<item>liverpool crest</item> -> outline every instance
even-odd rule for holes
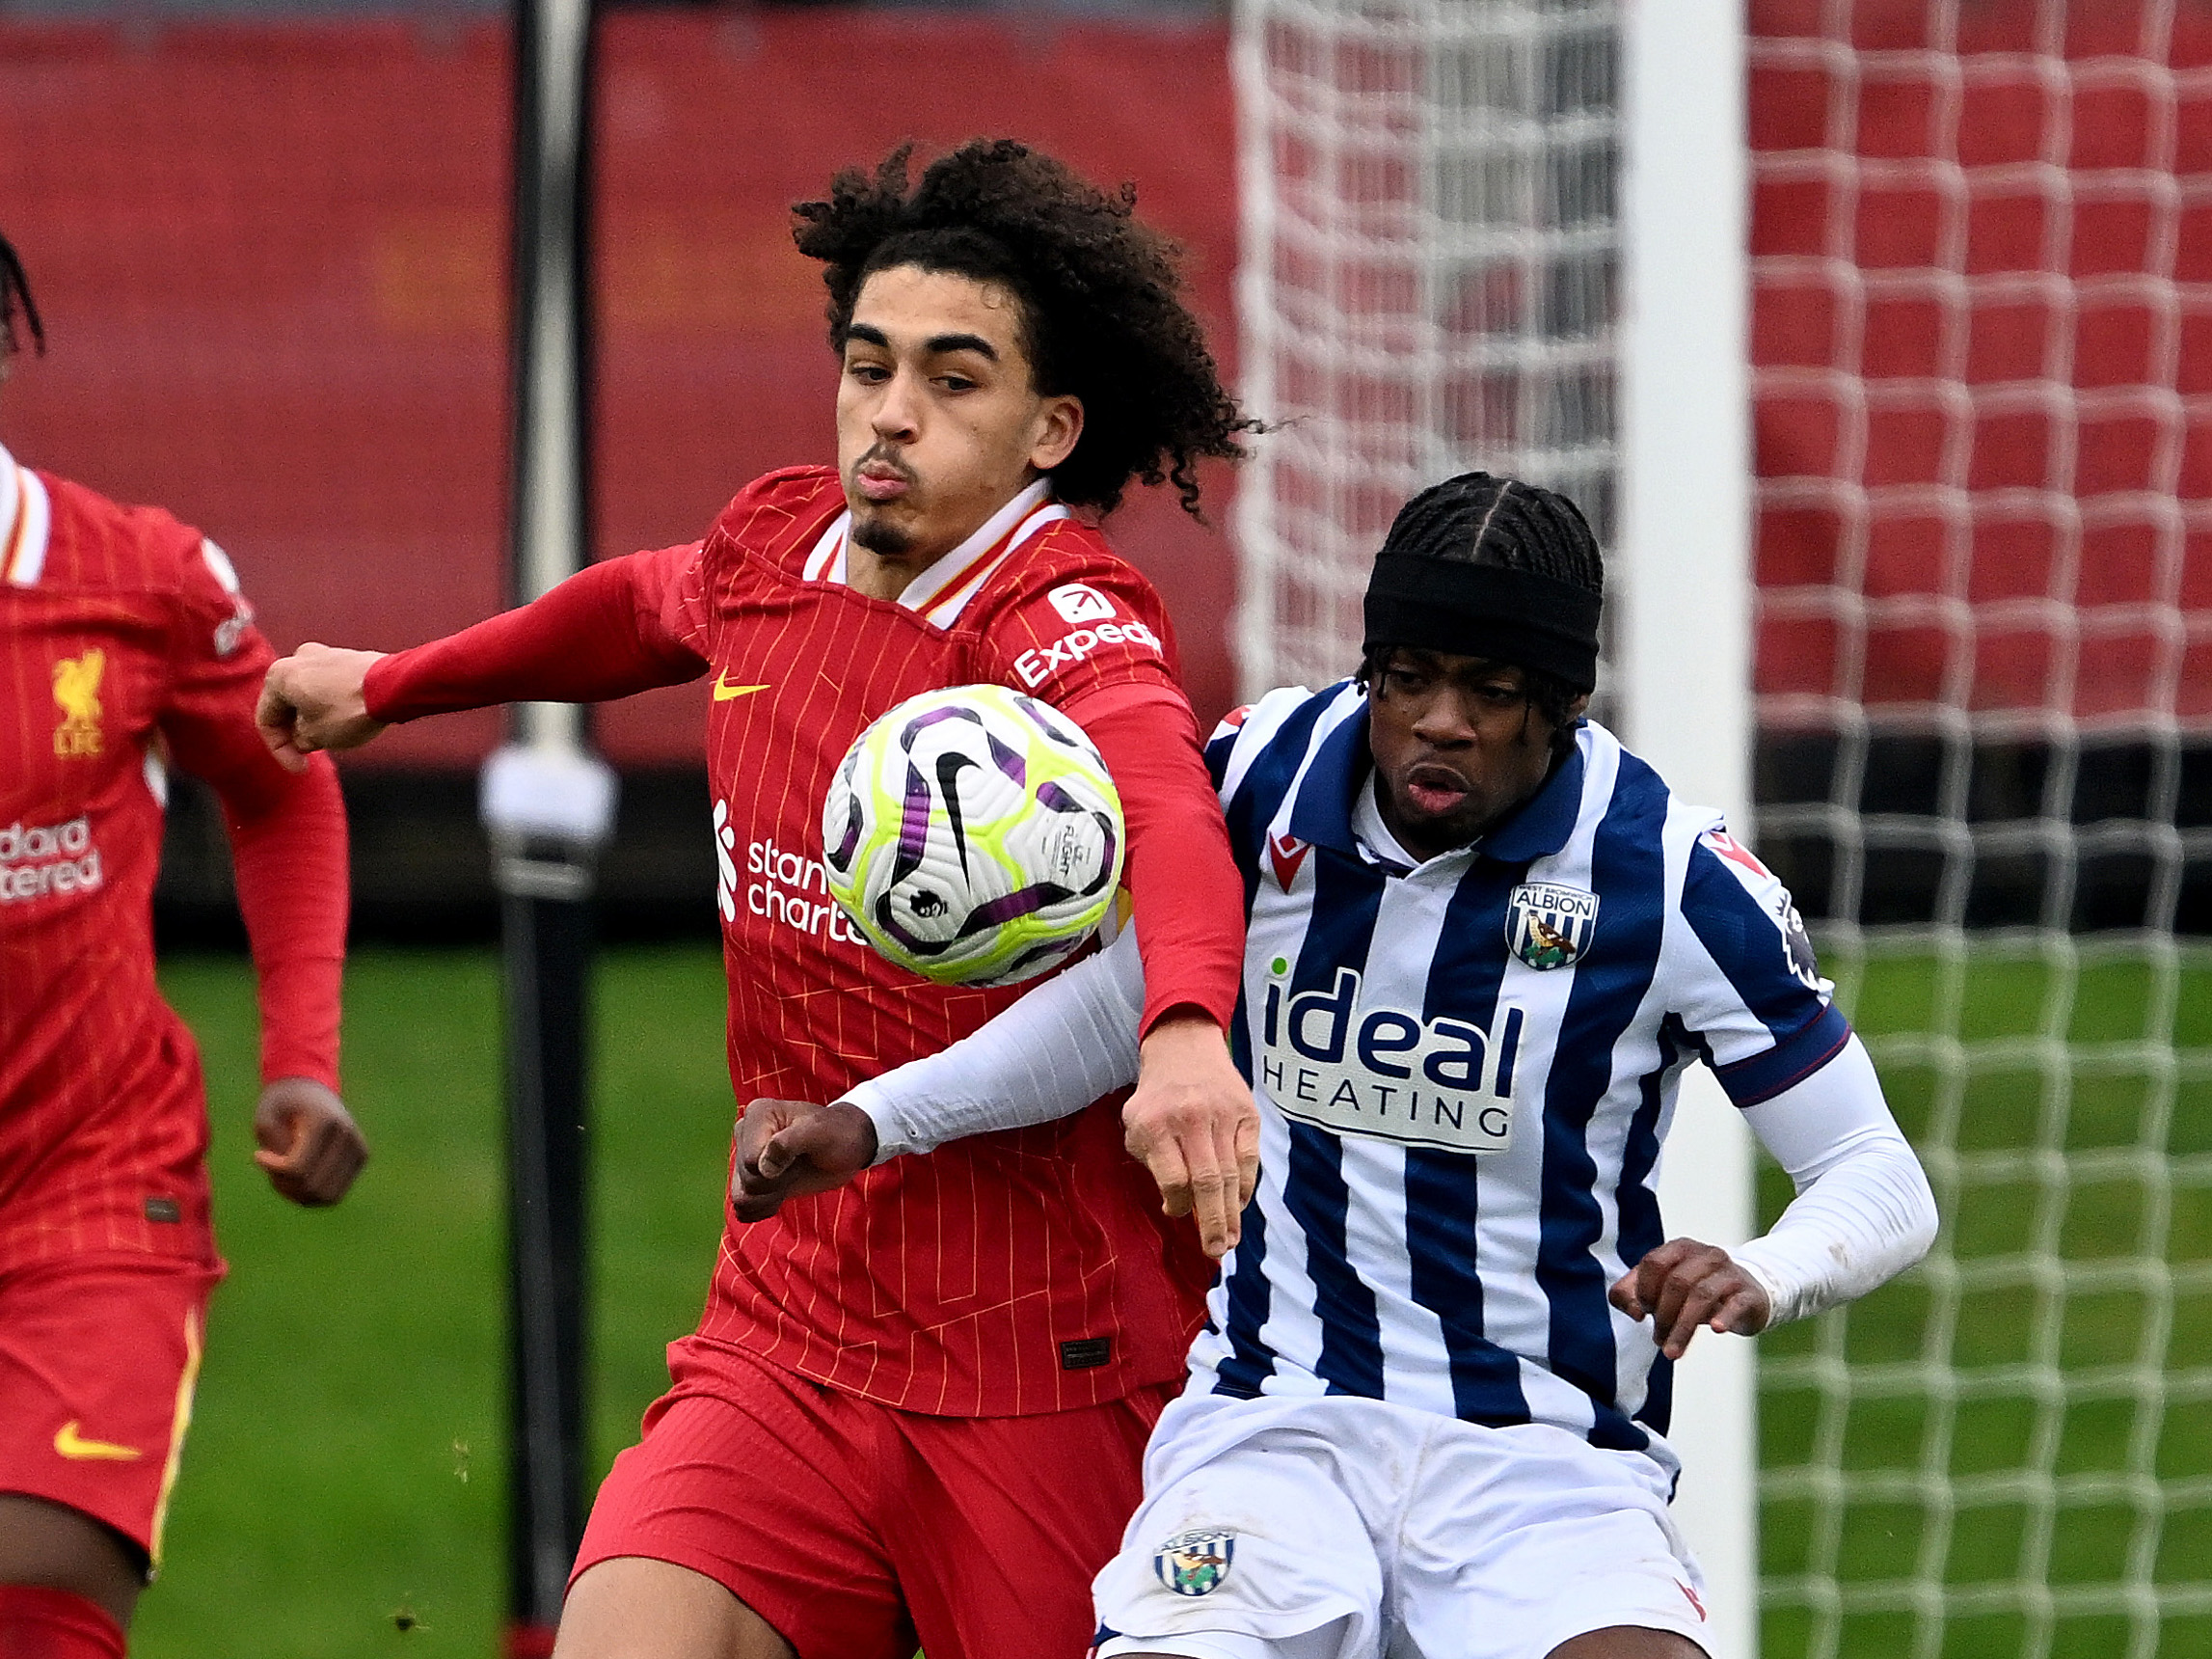
[[[81,657],[57,661],[52,667],[52,695],[62,717],[52,736],[55,755],[67,758],[97,756],[101,753],[103,706],[99,694],[105,665],[105,651],[97,647],[85,651]]]
[[[1219,1587],[1228,1574],[1234,1550],[1234,1534],[1225,1531],[1196,1530],[1180,1534],[1163,1543],[1154,1554],[1154,1570],[1162,1585],[1175,1594],[1194,1597],[1207,1594]]]
[[[1518,885],[1510,895],[1505,917],[1506,940],[1517,956],[1530,967],[1543,970],[1572,965],[1586,953],[1592,940],[1600,900],[1589,890],[1561,884],[1534,883]]]

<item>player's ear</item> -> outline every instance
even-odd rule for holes
[[[1048,473],[1065,462],[1080,441],[1084,424],[1084,410],[1081,400],[1072,394],[1056,394],[1041,399],[1033,429],[1037,434],[1027,460],[1037,473]]]

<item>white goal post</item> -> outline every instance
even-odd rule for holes
[[[1755,840],[1751,810],[1753,592],[1745,58],[1741,0],[1628,0],[1622,11],[1624,69],[1621,515],[1614,560],[1620,722],[1624,739],[1686,798],[1719,806]],[[1675,1513],[1709,1576],[1713,1659],[1756,1659],[1760,1630],[1756,1364],[1751,1341],[1702,1333],[1677,1368],[1672,1439],[1685,1462]],[[1751,1136],[1708,1068],[1686,1071],[1662,1166],[1661,1204],[1669,1234],[1733,1246],[1756,1233]]]

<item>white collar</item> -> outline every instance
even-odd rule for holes
[[[50,502],[43,484],[32,472],[19,466],[9,451],[0,447],[0,579],[13,585],[28,586],[37,584],[45,561],[51,523]]]
[[[18,468],[12,454],[4,446],[0,446],[0,570],[4,570],[7,548],[14,530],[19,504]]]
[[[1048,524],[1072,516],[1066,507],[1051,501],[1049,478],[1039,478],[1019,492],[956,548],[918,573],[898,597],[900,607],[925,613],[933,624],[948,627],[1003,559]],[[802,571],[806,579],[849,585],[850,508],[828,525],[808,557]]]
[[[1351,817],[1351,828],[1359,849],[1367,861],[1398,866],[1409,873],[1425,861],[1407,852],[1389,829],[1380,807],[1378,775],[1371,767],[1366,780],[1356,797]]]

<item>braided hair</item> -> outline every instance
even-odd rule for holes
[[[1521,570],[1567,584],[1603,600],[1604,561],[1596,537],[1578,507],[1566,496],[1519,479],[1471,471],[1426,489],[1401,507],[1385,541],[1387,551],[1428,558]],[[1529,704],[1551,727],[1553,751],[1563,754],[1574,743],[1575,704],[1583,694],[1554,673],[1523,665]],[[1369,642],[1356,677],[1371,691],[1398,646],[1387,641]]]
[[[20,318],[37,351],[42,355],[44,347],[42,323],[32,296],[23,264],[14,248],[4,236],[0,236],[0,364],[20,347],[15,325]]]
[[[1054,492],[1063,501],[1111,513],[1132,477],[1149,485],[1172,479],[1186,511],[1200,519],[1196,466],[1200,459],[1241,460],[1240,433],[1256,429],[1224,387],[1200,324],[1181,298],[1175,245],[1135,219],[1133,184],[1107,195],[1054,159],[1013,141],[976,139],[931,163],[909,188],[910,144],[896,149],[872,174],[850,168],[834,177],[827,199],[795,204],[796,246],[824,266],[830,343],[842,353],[861,286],[877,271],[904,265],[1004,286],[1019,301],[1022,342],[1039,394],[1075,396],[1084,404],[1084,427],[1073,452],[1053,473]]]

